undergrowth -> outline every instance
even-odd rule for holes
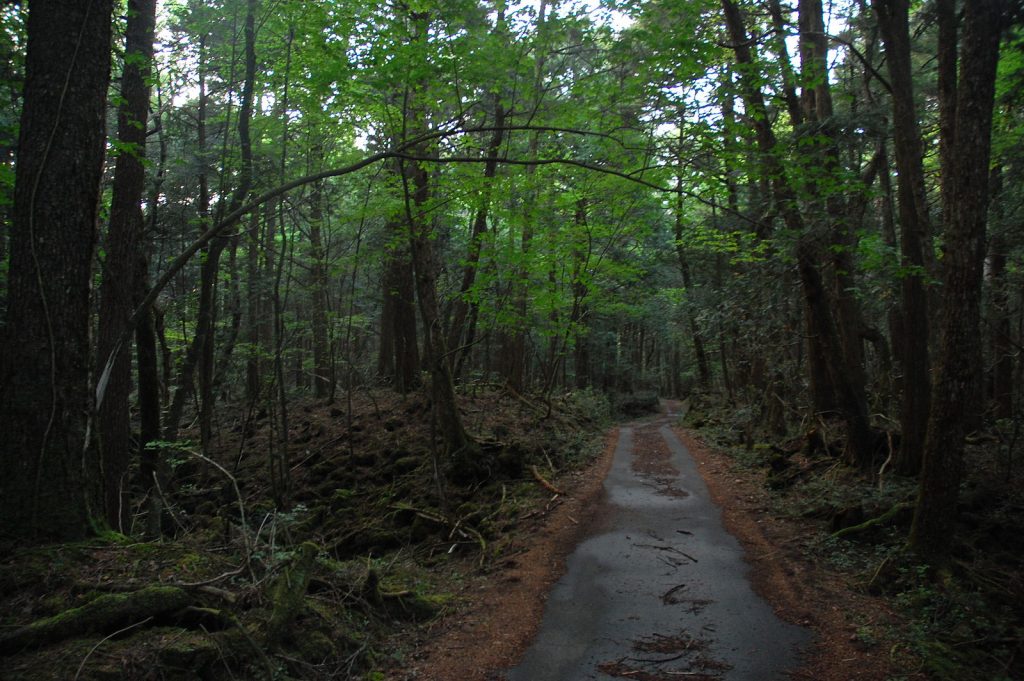
[[[286,505],[275,504],[269,472],[275,437],[267,415],[240,410],[236,419],[224,421],[209,457],[187,440],[158,445],[174,475],[162,493],[161,539],[143,537],[152,503],[140,495],[134,499],[131,526],[87,542],[0,552],[0,678],[13,680],[200,679],[377,679],[382,669],[402,665],[406,653],[395,634],[457,608],[467,577],[491,570],[541,518],[550,494],[535,477],[553,480],[587,463],[597,451],[597,436],[612,414],[609,400],[598,392],[582,391],[541,402],[477,387],[459,399],[467,429],[481,445],[485,473],[464,481],[452,472],[430,423],[430,406],[421,394],[402,396],[382,391],[356,393],[350,413],[346,405],[305,402],[293,406],[289,439],[290,480]],[[118,609],[98,622],[87,605],[114,594]],[[157,603],[145,599],[154,584],[166,589]]]
[[[842,428],[830,423],[832,439],[825,439],[825,446],[811,446],[807,431],[772,437],[752,425],[752,415],[720,405],[706,404],[688,415],[687,422],[743,469],[762,480],[769,495],[772,514],[815,530],[804,546],[804,556],[846,576],[855,590],[878,599],[897,613],[902,623],[881,628],[866,623],[853,634],[860,646],[889,656],[894,662],[894,680],[923,677],[940,681],[1011,681],[1024,678],[1024,571],[1019,557],[1024,554],[1024,481],[1011,475],[1005,448],[997,439],[977,438],[967,449],[965,480],[961,492],[957,533],[950,538],[952,561],[940,570],[923,564],[905,548],[917,489],[916,481],[889,473],[870,479],[840,463]]]

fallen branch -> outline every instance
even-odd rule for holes
[[[544,478],[535,465],[531,465],[530,469],[534,478],[547,490],[558,495],[564,495],[564,492],[555,486],[550,482]]]
[[[447,518],[440,514],[427,510],[420,509],[406,503],[400,503],[391,506],[394,510],[409,511],[424,519],[450,527],[449,540],[457,534],[464,538],[468,538],[472,537],[481,548],[482,556],[485,556],[487,551],[487,543],[485,539],[479,531],[468,525],[464,524],[465,518],[460,519],[453,522]]]
[[[88,652],[78,667],[75,675],[73,681],[78,681],[87,661],[96,650],[105,642],[123,633],[132,629],[146,624],[152,620],[152,616],[147,618],[139,622],[134,623],[120,629],[108,635],[95,644]]]

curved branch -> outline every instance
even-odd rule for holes
[[[350,164],[300,177],[265,192],[230,212],[203,233],[177,256],[155,282],[148,293],[135,309],[129,322],[108,356],[96,385],[94,409],[102,403],[115,359],[129,339],[142,315],[156,300],[164,288],[198,251],[244,216],[267,202],[298,188],[325,179],[347,175],[384,160],[395,158],[443,163],[480,163],[495,162],[512,165],[567,165],[618,177],[661,192],[682,193],[706,205],[721,208],[717,203],[690,192],[671,188],[643,179],[637,175],[656,167],[645,167],[632,171],[623,171],[569,158],[533,159],[514,159],[498,157],[424,157],[406,152],[429,141],[478,132],[493,132],[499,129],[496,125],[477,127],[435,131],[411,138],[390,149],[372,154]],[[551,126],[521,125],[501,126],[504,131],[531,131],[554,132],[610,139],[626,149],[624,142],[609,133]]]

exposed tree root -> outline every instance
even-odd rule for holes
[[[35,622],[0,637],[0,655],[12,654],[26,649],[40,647],[76,636],[90,634],[106,634],[147,618],[157,618],[182,609],[190,604],[191,598],[184,590],[175,587],[161,586],[153,586],[129,593],[104,594],[84,605]]]
[[[902,502],[896,504],[883,514],[859,524],[844,528],[838,530],[832,534],[833,537],[840,538],[855,534],[864,532],[878,525],[883,525],[891,520],[902,511],[914,506],[908,502]]]

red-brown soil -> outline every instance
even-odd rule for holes
[[[716,503],[722,508],[726,526],[743,544],[751,567],[750,580],[783,619],[810,627],[816,635],[802,668],[792,673],[794,678],[818,681],[884,681],[895,676],[905,679],[924,679],[924,675],[909,673],[899,651],[867,647],[858,635],[858,630],[898,626],[898,619],[882,600],[858,593],[844,576],[821,566],[802,548],[818,530],[806,520],[772,517],[761,473],[737,466],[731,459],[709,447],[681,428],[675,431],[691,451]],[[552,501],[550,512],[518,540],[514,552],[490,574],[473,579],[461,595],[464,605],[458,612],[426,628],[404,667],[390,676],[395,681],[484,681],[502,678],[500,671],[514,665],[538,628],[547,592],[564,571],[564,560],[585,532],[601,492],[601,484],[610,464],[618,430],[607,437],[604,454],[583,472],[556,482],[567,494]],[[650,476],[655,485],[667,462],[655,458],[635,462],[638,471]]]
[[[402,670],[395,671],[389,678],[395,681],[480,681],[497,678],[500,671],[514,664],[535,633],[543,613],[545,595],[564,571],[565,560],[595,518],[604,479],[611,464],[618,433],[616,428],[607,436],[603,454],[584,470],[564,476],[556,482],[565,495],[553,495],[544,512],[531,518],[532,525],[520,528],[518,539],[495,571],[472,579],[460,595],[465,604],[458,612],[433,624],[421,634],[419,645]]]

